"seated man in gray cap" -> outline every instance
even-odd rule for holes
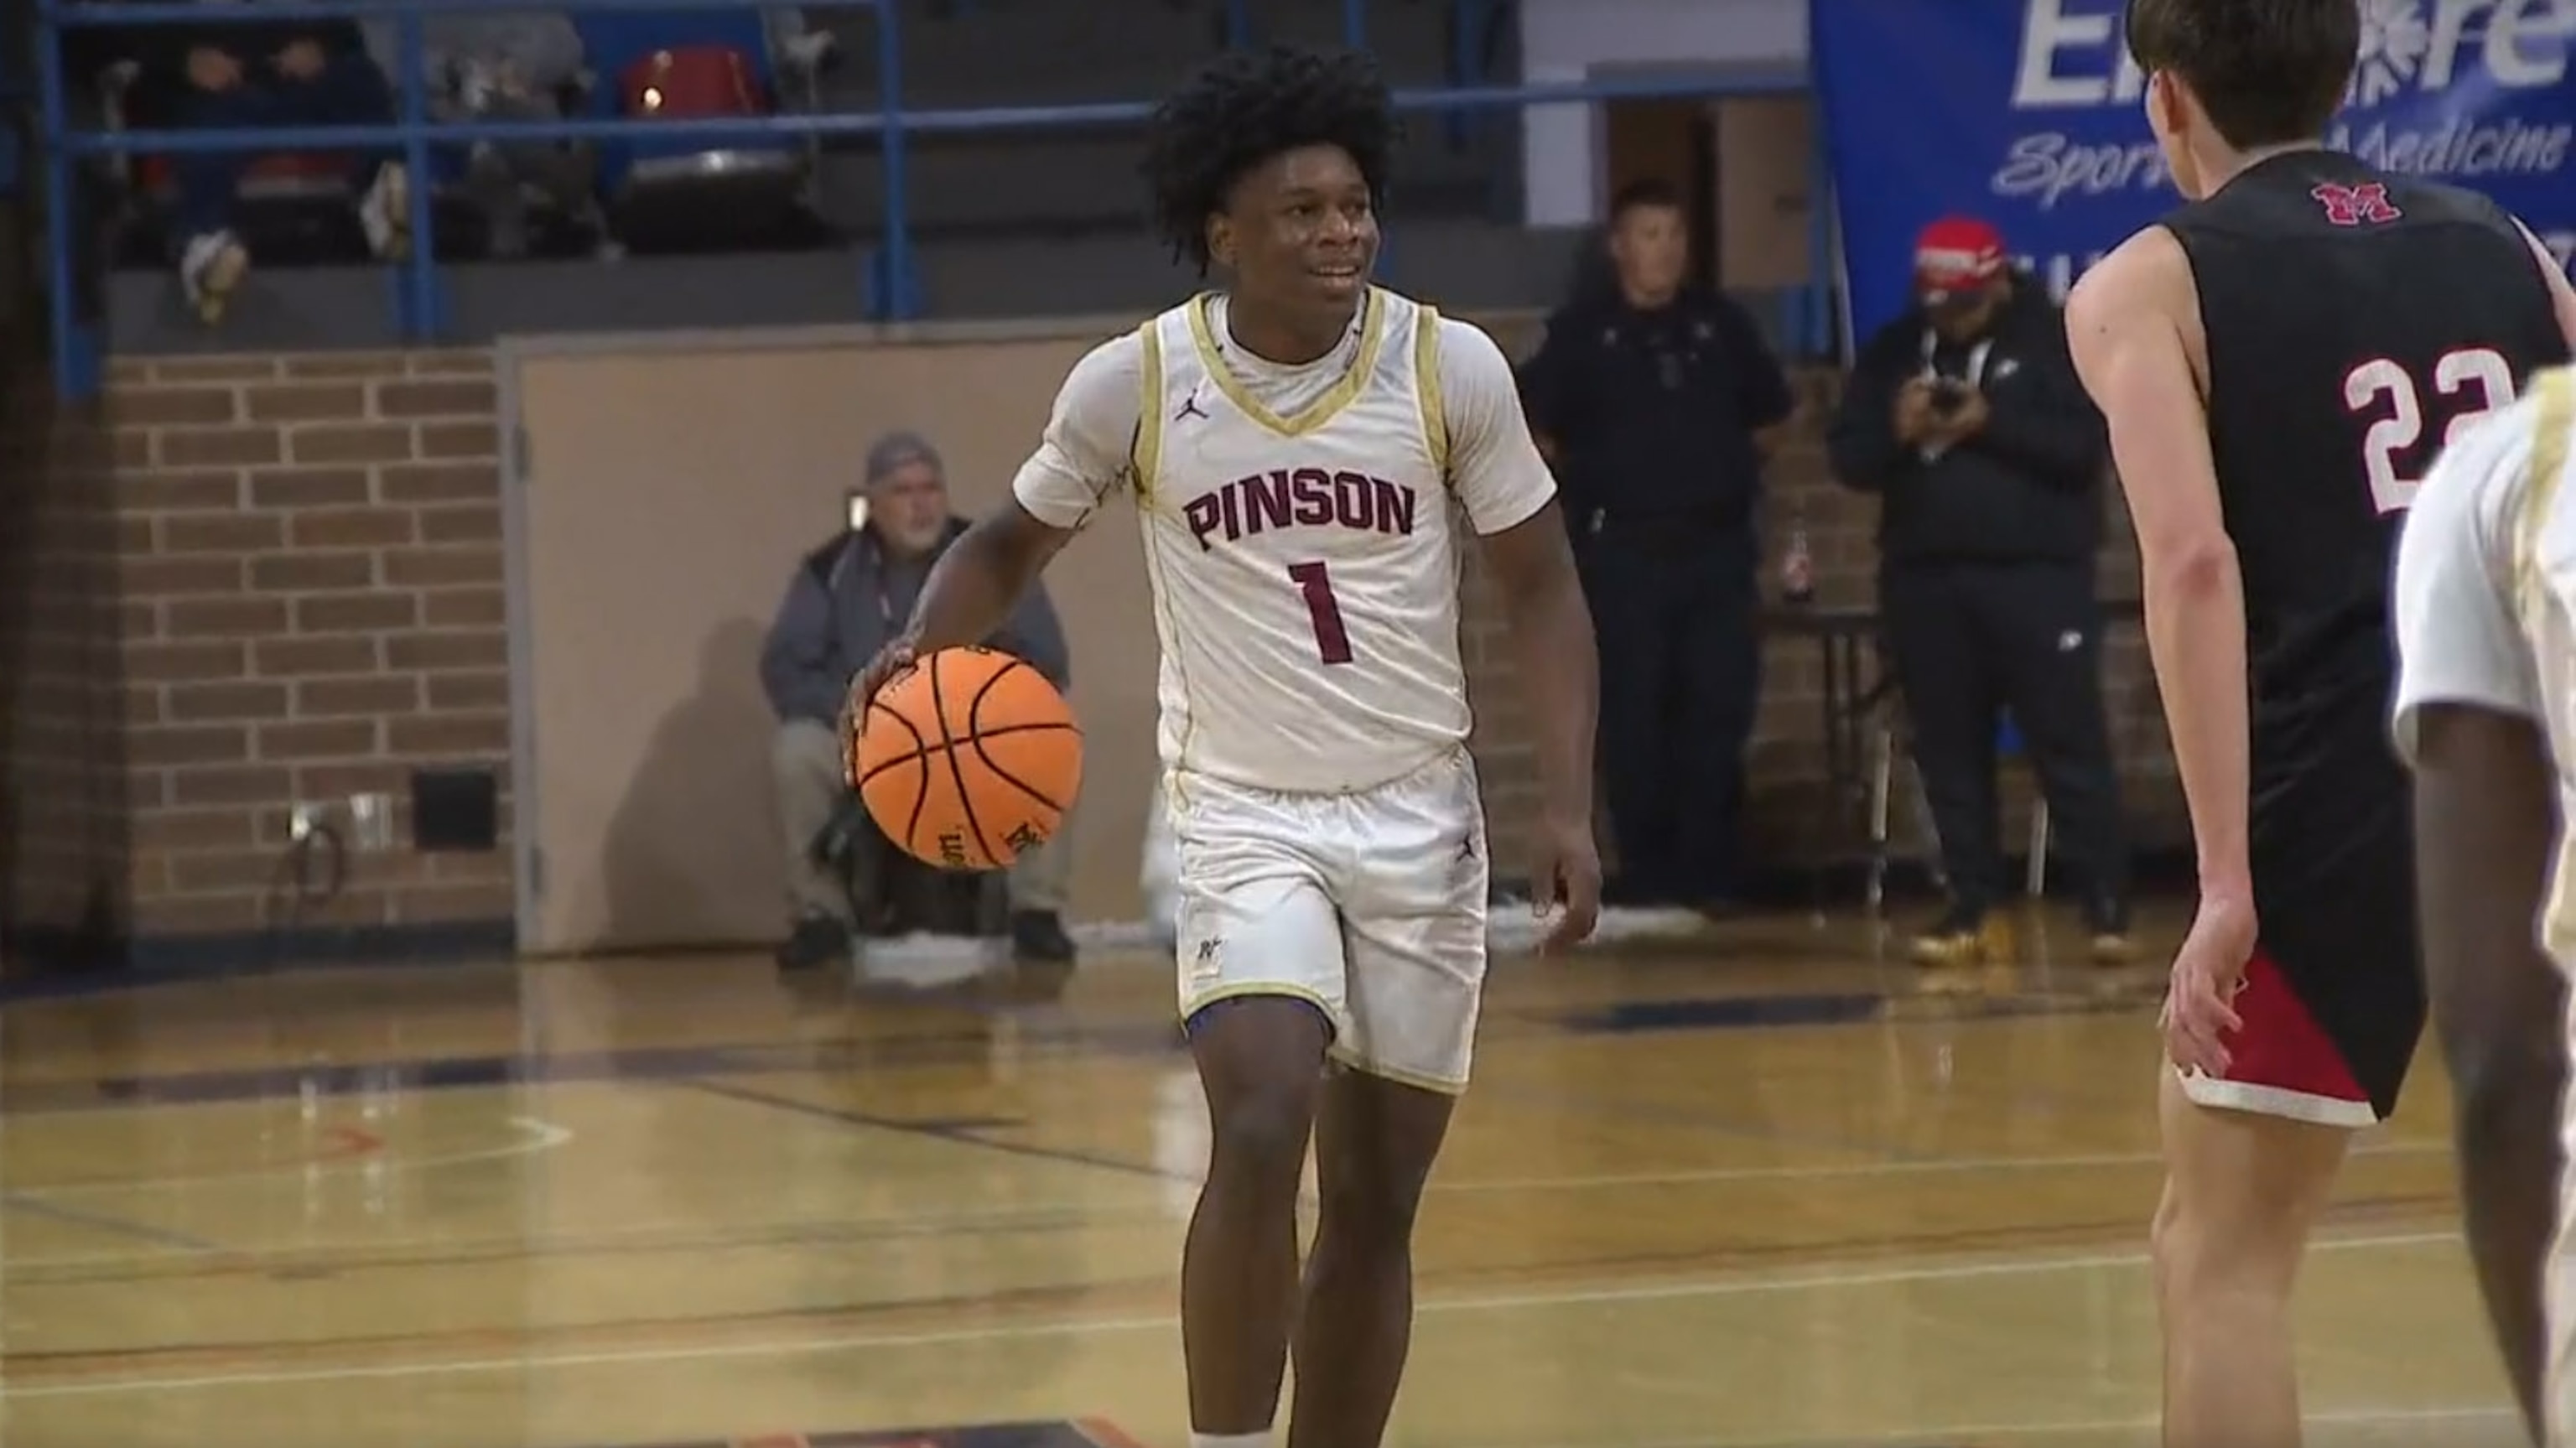
[[[795,922],[778,958],[782,968],[799,969],[847,959],[855,932],[879,935],[941,930],[954,922],[910,917],[944,913],[916,902],[939,898],[937,873],[876,838],[862,811],[852,811],[862,838],[851,852],[859,878],[845,887],[818,844],[844,817],[849,801],[837,723],[849,681],[903,625],[934,560],[969,524],[950,509],[939,455],[923,438],[901,431],[880,439],[867,453],[863,522],[808,554],[795,571],[760,659],[763,685],[780,722],[773,753],[775,787],[788,855],[788,896]],[[1023,855],[1009,873],[1012,944],[1021,958],[1061,963],[1074,953],[1060,920],[1069,850],[1062,837]],[[1006,627],[987,644],[1025,659],[1060,689],[1069,686],[1068,650],[1058,618],[1042,588],[1033,588]],[[852,920],[854,892],[872,919]]]

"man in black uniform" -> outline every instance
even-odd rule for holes
[[[2100,676],[2102,613],[2095,590],[2106,455],[2101,420],[2072,372],[2060,311],[2035,279],[2008,266],[2002,235],[1985,221],[1952,216],[1931,223],[1918,238],[1915,266],[1918,305],[1877,331],[1859,353],[1828,435],[1828,456],[1838,482],[1880,497],[1880,606],[1952,900],[1944,918],[1911,945],[1923,965],[1964,965],[2012,958],[1997,792],[1997,739],[2006,708],[2023,734],[2049,806],[2085,884],[2085,916],[2096,960],[2128,961],[2128,862]]]
[[[1625,189],[1615,201],[1609,247],[1618,285],[1582,289],[1550,318],[1543,345],[1521,370],[1525,409],[1559,476],[1601,648],[1601,746],[1623,898],[1632,903],[1718,907],[1741,890],[1739,843],[1744,755],[1754,723],[1759,684],[1757,507],[1763,451],[1756,436],[1785,422],[1795,405],[1785,377],[1748,314],[1721,293],[1685,281],[1689,237],[1677,192],[1650,181]]]
[[[2374,171],[2320,145],[2358,55],[2359,17],[2351,0],[2135,0],[2126,15],[2130,52],[2148,79],[2148,113],[2178,187],[2192,203],[2131,239],[2084,277],[2067,308],[2077,369],[2103,410],[2140,541],[2150,646],[2194,827],[2201,896],[2165,1001],[2160,1119],[2168,1174],[2153,1233],[2165,1350],[2165,1440],[2177,1444],[2297,1444],[2299,1432],[2288,1289],[2351,1137],[2392,1110],[2424,1019],[2412,904],[2409,787],[2386,736],[2395,667],[2386,601],[2400,516],[2432,455],[2458,427],[2511,401],[2523,377],[2569,352],[2552,300],[2565,281],[2527,230],[2479,196]]]

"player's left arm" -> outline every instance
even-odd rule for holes
[[[2552,297],[2554,313],[2572,354],[2576,354],[2576,284],[2571,284],[2566,271],[2529,227],[2517,219],[2515,223],[2534,253]]]
[[[1439,352],[1439,393],[1452,487],[1483,548],[1505,610],[1538,739],[1538,766],[1547,827],[1552,836],[1589,843],[1593,808],[1594,747],[1599,683],[1595,635],[1551,474],[1530,433],[1508,362],[1491,338],[1471,324],[1443,318]],[[1592,921],[1569,919],[1565,928],[1579,938]],[[1532,888],[1545,893],[1552,882],[1538,879]]]
[[[2552,843],[2554,784],[2540,727],[2537,680],[2509,603],[2509,499],[2527,464],[2534,406],[2530,398],[2442,455],[2419,491],[2402,536],[2391,604],[2401,665],[2393,721],[2396,744],[2415,774],[2416,877],[2423,962],[2433,1020],[2454,1087],[2456,1138],[2467,1234],[2494,1330],[2527,1416],[2535,1424],[2545,1337],[2541,1288],[2543,1264],[2557,1217],[2557,1129],[2566,1065],[2561,979],[2541,948],[2538,932]]]
[[[1043,580],[1032,580],[1020,597],[1016,607],[990,644],[1023,659],[1061,690],[1071,687],[1070,654],[1066,636]]]
[[[2141,554],[2146,632],[2195,841],[2203,910],[2222,904],[2253,914],[2248,843],[2250,800],[2250,709],[2243,590],[2237,554],[2224,522],[2202,393],[2179,319],[2198,314],[2191,275],[2178,241],[2159,227],[2134,236],[2084,275],[2069,299],[2066,315],[2070,351],[2077,374],[2107,420],[2110,448],[2129,505]]]

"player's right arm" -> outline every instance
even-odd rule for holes
[[[2539,688],[2509,600],[2517,494],[2529,467],[2536,407],[2528,398],[2444,451],[2415,497],[2402,537],[2391,602],[2401,665],[2393,725],[2398,749],[2415,772],[2416,881],[2427,995],[2454,1091],[2456,1137],[2467,1235],[2496,1337],[2536,1438],[2545,1335],[2541,1273],[2556,1219],[2559,1102],[2566,1069],[2560,978],[2540,947],[2538,932],[2552,840],[2553,784],[2540,726]]]
[[[2066,304],[2067,334],[2078,374],[2108,422],[2112,456],[2132,514],[2141,554],[2147,636],[2195,838],[2202,899],[2252,907],[2248,845],[2250,751],[2247,646],[2239,559],[2224,523],[2202,392],[2181,319],[2198,316],[2193,280],[2179,241],[2160,227],[2133,236],[2083,276]]]
[[[976,522],[943,553],[926,581],[906,630],[853,683],[853,702],[864,702],[891,674],[924,652],[979,643],[1001,629],[1039,575],[1113,491],[1129,478],[1141,403],[1141,343],[1132,332],[1096,348],[1075,365],[1060,390],[1039,446],[1014,477],[1011,498]]]

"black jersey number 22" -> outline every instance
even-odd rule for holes
[[[2423,477],[2419,466],[2401,466],[2398,455],[2416,450],[2426,432],[2427,392],[2424,382],[2392,359],[2376,357],[2353,368],[2344,379],[2344,400],[2354,415],[2374,417],[2362,441],[2364,470],[2375,509],[2381,516],[2409,508]],[[2515,401],[2515,374],[2501,353],[2484,347],[2449,350],[2438,358],[2429,379],[2431,400],[2447,419],[2440,442],[2447,447],[2474,421]],[[2415,461],[2429,465],[2429,456]]]

